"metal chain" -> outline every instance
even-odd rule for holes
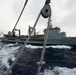
[[[42,65],[46,62],[43,61],[45,52],[46,45],[48,36],[48,33],[50,21],[50,16],[48,19],[47,31],[46,34],[46,38],[44,39],[44,43],[42,52],[41,57],[39,62],[37,62],[38,66],[37,72],[36,75],[39,75]]]
[[[24,45],[23,46],[19,48],[19,51],[15,60],[11,65],[9,69],[7,70],[5,75],[8,75],[13,68],[14,66],[17,62],[24,50],[26,45],[27,45],[28,42],[30,38],[32,33],[36,26],[41,14],[41,10],[40,12],[34,25],[30,34],[24,43]]]

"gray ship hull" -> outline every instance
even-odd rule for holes
[[[76,38],[66,38],[64,39],[49,39],[47,40],[47,44],[45,45],[68,45],[75,46],[76,44]],[[19,43],[23,44],[26,40],[26,38],[21,39],[20,37],[19,39],[17,38],[10,39],[6,38],[2,38],[2,42],[7,43]],[[28,43],[28,44],[35,45],[43,45],[44,43],[44,39],[34,38],[35,39],[30,39]]]
[[[61,32],[59,27],[52,28],[54,27],[50,26],[48,32],[47,44],[45,45],[68,45],[75,46],[76,44],[76,37],[67,37],[65,32]],[[16,34],[12,35],[9,33],[5,35],[4,36],[1,41],[5,43],[24,43],[26,40],[28,36],[26,35],[20,35],[20,31],[19,34],[19,36],[14,35]],[[46,40],[46,36],[47,28],[46,30],[45,28],[44,33],[43,35],[35,35],[37,34],[32,35],[28,43],[28,44],[35,45],[43,45],[44,43],[45,38]]]

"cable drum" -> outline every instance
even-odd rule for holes
[[[49,18],[47,17],[51,16],[51,8],[49,4],[45,4],[41,11],[41,13],[44,18]]]

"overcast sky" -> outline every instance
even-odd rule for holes
[[[57,26],[61,28],[61,31],[65,31],[66,32],[68,36],[76,36],[76,0],[51,0],[51,5],[50,3],[52,10],[52,23],[54,27]],[[26,0],[0,0],[0,32],[2,32],[7,33],[7,32],[12,30],[17,20],[22,8],[25,1]],[[21,29],[21,33],[23,34],[27,34],[28,32],[28,25],[33,26],[37,17],[39,13],[39,12],[43,6],[45,2],[45,0],[28,0],[28,3],[22,16],[19,23],[18,22],[17,28],[20,29]],[[38,23],[36,29],[37,27],[37,32],[38,30],[41,34],[43,31],[45,27],[46,29],[47,23],[47,19],[45,19],[41,17],[40,18],[40,19]]]

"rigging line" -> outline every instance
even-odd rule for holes
[[[20,14],[14,27],[11,34],[14,32],[15,28],[17,25],[21,17],[26,5],[28,1],[29,0],[25,0],[25,1],[24,5]],[[5,44],[4,43],[0,49],[1,51],[2,49],[3,48]]]
[[[2,47],[0,49],[1,51],[5,45],[5,43],[3,43]]]
[[[0,49],[1,50],[2,50],[5,44],[4,43]]]
[[[4,47],[5,43],[4,42],[0,49],[1,51],[3,47]],[[0,33],[4,35],[4,33],[2,32]]]
[[[14,32],[15,28],[17,25],[21,17],[26,5],[28,1],[29,0],[25,0],[25,1],[24,5],[20,14],[14,27],[12,31],[12,34]]]
[[[24,45],[23,46],[19,48],[19,51],[15,60],[11,65],[9,69],[7,69],[5,74],[3,75],[8,75],[15,65],[23,52],[25,48],[25,47],[27,44],[30,38],[32,33],[36,26],[41,14],[41,10],[36,20],[31,32],[30,33],[28,37],[24,43]]]
[[[45,51],[47,41],[48,35],[49,31],[48,33],[50,21],[50,16],[48,19],[47,31],[46,34],[46,38],[44,39],[44,43],[42,52],[41,57],[39,62],[37,71],[36,75],[39,75],[41,68],[43,64],[44,63],[46,62],[43,62]]]

